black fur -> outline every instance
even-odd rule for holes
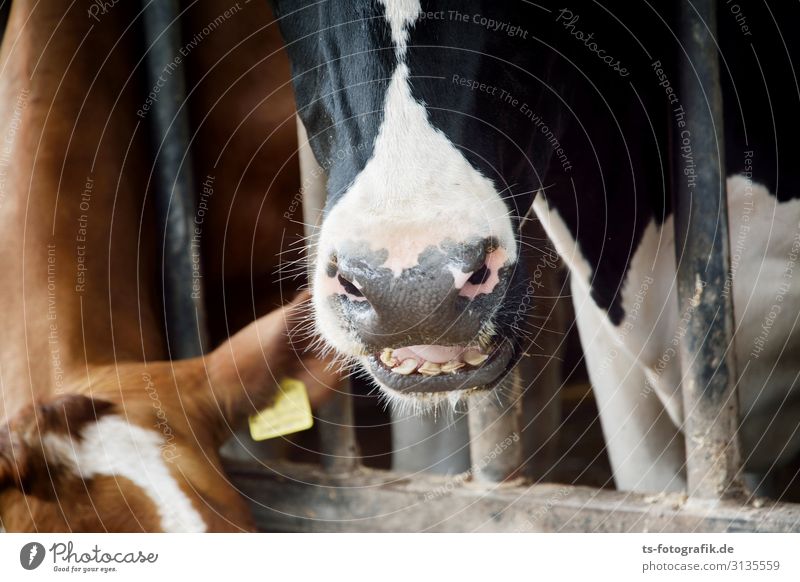
[[[426,106],[431,123],[459,147],[473,166],[494,182],[516,217],[526,214],[535,192],[545,186],[548,202],[562,217],[591,268],[592,297],[617,325],[625,317],[619,299],[630,261],[650,220],[660,223],[671,213],[675,146],[680,138],[675,109],[681,102],[670,102],[667,85],[680,97],[679,66],[687,66],[678,38],[677,3],[555,1],[422,1],[424,13],[410,31],[407,56],[413,96]],[[315,155],[330,172],[329,208],[368,161],[380,123],[386,83],[397,63],[379,2],[327,2],[309,9],[308,2],[275,1],[293,64],[300,113],[309,130]],[[722,51],[726,133],[725,151],[729,173],[743,171],[744,151],[754,150],[752,176],[783,200],[800,195],[797,173],[790,171],[796,157],[797,79],[789,61],[798,42],[790,29],[800,13],[796,3],[780,3],[767,9],[762,2],[738,1],[751,26],[749,37],[726,3],[719,3],[719,39]],[[560,150],[525,113],[522,103],[552,130]],[[458,82],[460,78],[499,88],[494,93],[466,88]],[[508,25],[498,30],[487,29],[475,15]],[[338,160],[335,151],[358,149]],[[525,276],[518,268],[511,289]],[[594,50],[614,58],[606,64]],[[764,84],[755,54],[767,79]],[[467,19],[452,16],[457,11]]]
[[[290,55],[298,112],[308,132],[312,149],[319,163],[328,173],[328,208],[332,207],[365,165],[371,154],[374,142],[383,118],[383,100],[391,75],[397,64],[389,29],[379,4],[375,2],[320,2],[316,0],[284,1],[274,1],[275,12]]]

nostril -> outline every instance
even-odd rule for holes
[[[364,297],[363,293],[358,289],[354,283],[346,279],[340,274],[339,274],[337,278],[339,282],[348,294],[357,297]]]
[[[503,247],[497,246],[494,241],[488,240],[485,248],[491,250],[484,257],[484,261],[481,267],[471,273],[468,279],[460,286],[456,285],[459,289],[459,296],[465,297],[471,300],[479,296],[494,293],[501,281],[502,268],[508,263],[508,256]]]
[[[469,284],[476,285],[481,285],[487,281],[491,273],[488,267],[484,264],[483,266],[472,274],[467,281]]]

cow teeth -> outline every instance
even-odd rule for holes
[[[403,375],[408,375],[412,373],[417,368],[418,364],[417,359],[409,358],[404,360],[398,365],[392,368],[392,372]]]
[[[441,366],[441,371],[445,373],[453,373],[465,366],[463,362],[456,360],[452,360]]]
[[[475,367],[479,366],[488,359],[489,356],[480,352],[480,351],[474,349],[470,349],[465,352],[462,356],[464,361],[468,364]]]
[[[441,373],[442,370],[440,365],[433,362],[427,361],[419,368],[418,372],[424,375],[429,376],[435,376]]]
[[[398,364],[398,360],[393,357],[393,349],[387,348],[382,351],[380,358],[381,362],[384,363],[387,367],[392,368]]]

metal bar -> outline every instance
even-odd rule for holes
[[[508,532],[529,531],[556,532],[800,532],[800,505],[770,503],[760,506],[721,501],[711,510],[701,504],[687,503],[685,496],[677,494],[655,496],[553,484],[526,486],[502,486],[473,483],[463,476],[411,475],[364,468],[342,480],[314,466],[277,462],[269,469],[247,464],[227,465],[226,470],[243,495],[251,501],[258,527],[262,531],[313,532],[405,532],[432,531],[461,532],[488,531]]]
[[[561,373],[558,355],[562,337],[556,332],[534,338],[539,358],[523,361],[507,379],[506,385],[487,393],[478,392],[468,398],[470,439],[471,469],[475,480],[491,482],[499,482],[519,476],[541,478],[551,467],[557,450],[557,435],[561,411],[558,394],[561,382]],[[547,315],[550,331],[564,330],[563,315],[557,297],[561,294],[558,270],[558,260],[555,250],[547,250],[528,257],[532,285],[528,288],[536,290],[535,302]],[[538,221],[531,221],[526,232],[528,236],[547,237]],[[498,447],[503,450],[498,455]]]
[[[521,428],[523,465],[520,472],[522,476],[536,480],[547,480],[547,476],[553,469],[559,454],[559,436],[562,419],[561,390],[563,381],[562,365],[569,314],[566,301],[562,298],[567,284],[558,254],[548,242],[538,253],[528,253],[527,264],[530,280],[525,292],[533,294],[526,299],[536,306],[537,313],[543,314],[545,323],[525,347],[531,354],[523,357],[519,365],[522,395]],[[539,220],[528,220],[522,233],[528,237],[547,241],[547,236]]]
[[[341,474],[347,474],[357,469],[359,465],[359,453],[355,437],[354,424],[353,404],[348,381],[343,381],[336,387],[336,391],[329,400],[317,410],[317,415],[321,460],[322,467],[330,473]]]
[[[690,496],[719,500],[737,496],[743,492],[740,480],[741,460],[737,437],[738,419],[738,402],[735,387],[735,357],[733,345],[733,309],[730,296],[723,290],[729,270],[729,251],[721,89],[716,43],[716,4],[714,0],[694,0],[681,5],[681,40],[688,59],[681,71],[682,106],[685,114],[677,128],[675,221],[678,289],[678,297],[682,312],[689,315],[680,353],[683,367],[684,430],[687,453],[687,477]]]
[[[0,3],[0,32],[0,41],[4,35],[7,26],[10,13],[11,4],[11,0],[2,0]]]
[[[318,427],[322,465],[328,472],[338,474],[348,473],[357,469],[359,465],[359,456],[355,433],[353,405],[349,381],[345,380],[339,383],[329,400],[315,412]],[[297,118],[298,149],[305,234],[309,237],[306,244],[306,251],[309,255],[309,279],[313,274],[313,258],[311,254],[322,219],[326,196],[326,176],[324,170],[318,164],[308,143],[308,137],[303,123]]]
[[[390,420],[391,426],[392,460],[391,468],[395,471],[412,473],[421,472],[430,472],[442,474],[453,474],[467,471],[471,465],[468,415],[460,404],[455,410],[449,410],[444,414],[428,414],[422,415],[392,407]]]
[[[520,433],[521,400],[519,370],[509,374],[502,384],[491,391],[478,391],[468,396],[471,469],[472,479],[479,482],[501,482],[516,477],[520,469],[522,458],[522,441]]]
[[[143,0],[143,26],[147,51],[146,66],[149,86],[163,85],[159,78],[169,71],[167,83],[148,113],[152,134],[156,147],[156,161],[155,199],[160,231],[164,237],[162,252],[162,267],[164,318],[170,359],[188,358],[200,355],[208,344],[202,289],[202,279],[194,276],[200,265],[200,247],[192,245],[193,223],[196,203],[192,161],[189,152],[190,134],[188,114],[184,105],[186,93],[182,66],[173,66],[181,44],[180,29],[177,19],[179,8],[177,0],[162,0],[158,2]]]

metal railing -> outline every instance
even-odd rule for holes
[[[695,308],[681,346],[683,407],[685,412],[684,431],[687,456],[686,464],[689,494],[694,497],[712,499],[742,496],[743,490],[740,480],[742,467],[738,439],[738,400],[736,391],[732,296],[724,292],[730,265],[721,86],[716,40],[715,0],[683,3],[680,19],[681,41],[689,65],[681,68],[681,88],[696,168],[696,176],[692,188],[682,172],[676,172],[675,229],[678,298],[680,306],[690,304]]]

